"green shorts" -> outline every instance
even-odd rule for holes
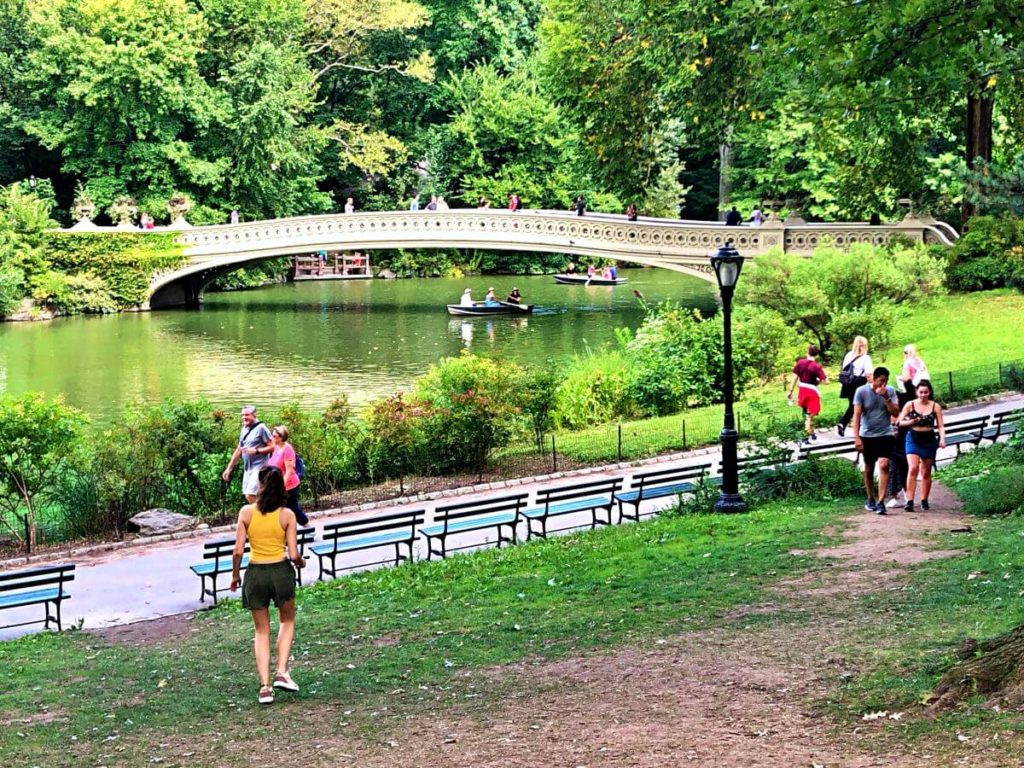
[[[295,571],[290,561],[285,560],[276,563],[264,564],[250,564],[246,570],[242,590],[242,603],[245,608],[252,610],[269,608],[271,599],[279,609],[282,604],[295,599]]]

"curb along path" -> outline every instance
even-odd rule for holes
[[[232,535],[233,525],[165,536],[99,545],[63,553],[48,553],[47,561],[77,563],[76,578],[68,587],[72,598],[63,604],[64,626],[74,626],[79,622],[87,629],[132,623],[198,610],[205,605],[199,601],[199,579],[188,568],[202,559],[202,544]],[[627,486],[633,474],[654,464],[684,465],[696,459],[718,463],[719,451],[716,446],[636,462],[591,468],[470,487],[457,494],[445,490],[425,497],[398,499],[390,504],[370,504],[311,513],[311,524],[318,527],[354,513],[365,514],[371,510],[425,507],[427,525],[433,521],[434,508],[454,495],[488,497],[511,489],[532,494],[539,489],[561,484],[568,477],[625,477]],[[1024,396],[1016,395],[950,410],[949,417],[979,416],[1024,405]],[[0,625],[39,619],[43,606],[36,605],[0,612]],[[370,551],[340,558],[346,566],[356,569],[372,567],[379,552]],[[0,629],[0,641],[38,630],[41,625]],[[307,585],[316,579],[317,569],[314,557],[304,571],[303,580]],[[0,563],[0,571],[26,568],[25,558]],[[670,498],[643,503],[644,514],[673,502]],[[463,539],[471,546],[488,546],[492,535]],[[584,525],[590,517],[583,514],[566,518],[566,525]],[[834,430],[819,433],[819,441],[825,443],[837,440]],[[418,539],[414,553],[417,559],[425,557],[425,549]],[[955,455],[955,450],[946,449],[943,460]]]

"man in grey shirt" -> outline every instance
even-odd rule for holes
[[[223,481],[228,483],[232,472],[241,456],[244,470],[242,489],[249,503],[254,503],[259,489],[258,473],[261,468],[266,465],[270,454],[273,450],[270,431],[257,417],[254,406],[244,406],[241,411],[242,425],[238,444],[222,476]]]
[[[867,493],[866,510],[885,516],[885,493],[889,478],[889,458],[893,445],[892,417],[899,414],[898,398],[894,388],[888,385],[889,371],[884,367],[876,367],[867,383],[856,390],[853,401],[854,408],[853,419],[854,445],[864,458],[864,482]],[[877,502],[873,487],[874,471],[877,462],[879,473]]]

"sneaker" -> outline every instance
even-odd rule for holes
[[[840,437],[844,437],[846,429],[846,424],[839,423],[837,426],[837,432]]]
[[[908,500],[903,508],[905,511],[912,512],[914,511],[914,500]]]
[[[295,683],[287,672],[278,672],[275,676],[273,683],[273,687],[289,691],[298,692],[300,687]]]
[[[889,508],[894,508],[902,505],[897,497],[893,497],[893,498],[889,500],[885,505]]]
[[[876,502],[872,499],[868,499],[864,506],[864,510],[871,512],[877,512],[877,506]]]
[[[927,498],[922,498],[921,502],[921,506],[922,510],[927,511],[931,508],[930,507],[929,502]]]
[[[271,686],[262,686],[259,691],[258,698],[259,704],[268,705],[273,703],[274,699],[274,692]]]
[[[874,512],[878,515],[883,516],[887,516],[886,507],[881,503],[876,503]]]

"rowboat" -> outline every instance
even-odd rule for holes
[[[458,304],[447,304],[447,310],[449,314],[459,316],[480,316],[532,314],[534,305],[517,304],[499,301],[497,305],[487,305],[483,303],[476,303],[471,306],[465,306]]]
[[[575,285],[575,284],[599,286],[609,286],[622,285],[628,282],[628,278],[607,279],[596,275],[589,278],[585,275],[571,274],[557,274],[553,277],[557,283]]]

